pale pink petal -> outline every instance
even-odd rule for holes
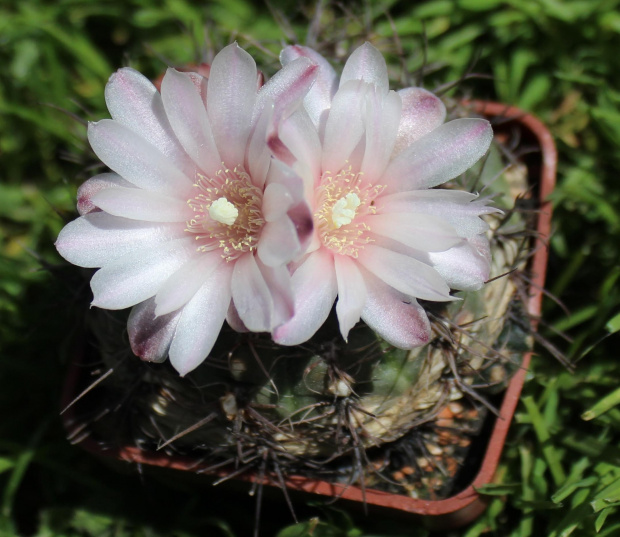
[[[273,308],[270,322],[272,329],[283,324],[292,318],[294,311],[294,302],[291,285],[291,277],[288,269],[285,264],[274,267],[270,267],[263,264],[259,258],[256,258],[257,264],[270,291],[273,304]]]
[[[409,349],[423,345],[429,342],[431,333],[430,323],[424,309],[412,298],[397,291],[366,271],[363,271],[367,292],[366,300],[361,315],[364,322],[388,343],[402,349]]]
[[[438,127],[415,142],[392,160],[381,180],[381,184],[387,184],[385,194],[396,192],[430,188],[443,183],[463,173],[479,160],[487,151],[492,140],[493,132],[490,123],[484,119],[456,119]]]
[[[280,183],[272,182],[265,189],[263,195],[262,211],[264,219],[268,222],[273,222],[283,217],[290,208],[293,203],[293,198],[287,187]]]
[[[193,211],[186,202],[157,192],[153,192],[137,188],[111,187],[98,191],[91,199],[93,204],[112,215],[125,218],[150,222],[185,222],[193,217]]]
[[[175,167],[167,157],[152,145],[130,129],[115,121],[109,120],[102,120],[96,123],[90,123],[88,129],[88,139],[97,156],[110,168],[131,183],[143,189],[165,193],[180,199],[187,198],[191,192],[192,182],[179,169]]]
[[[107,309],[121,309],[131,306],[148,299],[155,295],[161,286],[171,275],[196,254],[195,242],[192,238],[188,237],[168,242],[154,249],[144,248],[129,253],[98,270],[91,280],[91,286],[94,296],[92,305]]]
[[[293,45],[283,49],[280,55],[280,60],[283,66],[285,66],[294,60],[300,57],[306,57],[319,66],[318,75],[314,84],[304,99],[304,107],[307,111],[318,133],[321,135],[324,131],[327,114],[334,96],[338,87],[338,78],[336,72],[326,59],[310,48],[298,45]]]
[[[221,160],[204,104],[193,82],[188,74],[169,68],[162,82],[162,96],[164,107],[173,130],[187,153],[205,175],[215,174],[221,167]]]
[[[222,160],[228,167],[233,168],[244,163],[246,147],[251,127],[250,122],[256,99],[256,65],[252,57],[234,42],[222,50],[213,60],[208,81],[207,102],[207,110],[212,129]]]
[[[270,149],[267,144],[268,131],[271,127],[274,109],[273,103],[269,103],[263,109],[260,115],[255,129],[251,136],[248,146],[247,157],[247,169],[252,179],[253,184],[259,188],[264,186],[268,173],[272,155]]]
[[[338,297],[336,305],[336,312],[338,317],[340,330],[343,340],[348,341],[348,333],[359,320],[366,301],[366,286],[362,275],[355,260],[347,256],[335,255],[334,260],[335,269],[338,291]]]
[[[291,114],[302,102],[316,78],[318,73],[318,66],[309,59],[304,57],[299,57],[286,65],[280,70],[259,90],[256,100],[256,104],[251,125],[255,125],[264,106],[273,103],[275,107],[273,117],[275,122]]]
[[[129,317],[127,326],[129,339],[133,353],[144,360],[154,362],[162,362],[167,358],[169,349],[180,317],[180,311],[157,317],[155,315],[155,302],[152,298],[133,307]]]
[[[444,279],[451,288],[459,290],[472,291],[480,289],[484,283],[489,277],[491,256],[488,241],[483,235],[468,240],[465,244],[454,247],[444,252],[433,252],[429,254],[429,258],[434,268]]]
[[[187,167],[188,161],[186,154],[173,133],[164,109],[161,96],[150,80],[137,71],[131,68],[122,68],[112,75],[105,89],[105,97],[107,106],[113,119],[136,133],[155,147],[172,162],[179,169],[186,173],[190,173],[192,169]]]
[[[413,258],[378,246],[366,245],[359,253],[358,260],[365,268],[389,285],[404,294],[417,298],[436,301],[449,301],[454,299],[449,294],[449,288],[443,279],[435,269]]]
[[[231,265],[226,263],[221,265],[203,285],[194,296],[183,308],[169,352],[170,362],[182,377],[196,368],[207,358],[219,334],[228,310],[231,298],[230,289]]]
[[[487,205],[490,200],[484,198],[480,199],[477,195],[464,191],[441,189],[402,192],[381,197],[377,209],[383,213],[399,213],[426,214],[441,218],[453,226],[461,237],[470,238],[485,232],[490,226],[479,216],[501,212],[495,207]]]
[[[78,266],[91,268],[100,267],[132,252],[141,250],[142,248],[157,249],[163,243],[186,236],[185,224],[170,224],[148,223],[111,216],[104,212],[92,212],[71,222],[62,229],[56,242],[56,247],[61,255],[68,261]]]
[[[402,111],[393,157],[400,153],[414,142],[444,123],[446,115],[446,108],[442,101],[432,93],[422,88],[410,87],[397,91],[402,100]]]
[[[77,195],[77,209],[80,215],[85,215],[97,209],[97,207],[92,203],[91,198],[98,192],[105,189],[116,186],[120,186],[130,188],[136,187],[115,173],[102,173],[91,178],[86,181],[78,188]]]
[[[448,249],[464,241],[457,233],[453,226],[442,219],[425,214],[411,213],[403,213],[385,212],[387,213],[368,216],[367,222],[372,232],[392,239],[402,243],[412,248],[429,252],[434,251],[440,252]]]
[[[377,88],[373,88],[366,94],[365,121],[366,135],[364,155],[360,170],[372,181],[378,179],[383,173],[388,163],[394,147],[401,113],[401,98],[396,92],[380,93]]]
[[[301,247],[295,224],[286,216],[276,221],[266,223],[261,231],[261,235],[257,250],[258,257],[267,266],[274,267],[288,263],[301,253]]]
[[[159,316],[175,311],[185,305],[195,294],[198,290],[224,260],[219,252],[200,252],[181,267],[164,282],[159,289],[155,297],[156,308],[155,313]]]
[[[239,315],[233,302],[231,301],[226,317],[226,321],[231,328],[237,332],[244,333],[249,332],[249,331],[239,316]]]
[[[367,92],[371,86],[357,80],[352,80],[341,86],[333,100],[326,125],[323,145],[322,170],[338,174],[362,137],[364,130],[362,107]]]
[[[370,43],[366,42],[352,53],[345,65],[340,80],[340,89],[350,80],[359,80],[376,85],[379,90],[383,93],[387,93],[389,89],[389,83],[386,62],[381,53]]]
[[[323,248],[310,254],[307,258],[297,269],[290,280],[295,299],[294,308],[294,315],[291,320],[278,328],[272,334],[275,342],[285,345],[296,345],[307,341],[321,326],[327,318],[331,310],[337,294],[337,286],[332,255]]]

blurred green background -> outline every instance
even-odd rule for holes
[[[108,117],[102,93],[110,73],[127,64],[154,78],[166,68],[210,59],[212,52],[235,39],[256,57],[268,75],[277,69],[277,53],[283,43],[305,42],[318,5],[314,2],[276,1],[267,4],[242,0],[137,0],[119,1],[59,0],[0,1],[0,297],[0,536],[251,536],[254,504],[245,487],[234,493],[174,473],[163,475],[128,466],[119,472],[67,442],[58,411],[63,378],[81,333],[85,303],[84,278],[57,255],[52,243],[65,222],[74,218],[76,189],[98,165],[85,140],[85,121]],[[319,36],[341,53],[367,38],[383,50],[402,51],[389,56],[391,75],[404,84],[423,71],[423,84],[430,89],[461,80],[448,94],[504,101],[536,114],[549,126],[558,144],[560,159],[547,289],[541,333],[550,344],[538,350],[503,457],[488,511],[473,525],[451,533],[456,536],[515,536],[620,535],[620,357],[618,331],[620,327],[620,1],[614,0],[440,0],[416,2],[392,0],[337,7],[322,3]],[[280,494],[265,502],[261,535],[333,537],[428,534],[420,524],[348,512],[341,503],[326,507],[297,501],[300,524],[294,525]],[[576,364],[571,373],[553,358],[552,346]]]

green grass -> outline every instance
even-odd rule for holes
[[[235,39],[261,58],[267,72],[274,69],[280,42],[304,38],[308,22],[297,2],[272,2],[272,12],[258,2],[220,0],[201,3],[179,0],[88,1],[84,0],[0,2],[0,282],[0,536],[33,535],[42,537],[250,535],[255,501],[245,493],[214,489],[200,479],[127,467],[113,468],[67,443],[59,415],[63,376],[79,345],[83,303],[79,272],[65,265],[52,246],[58,232],[74,215],[75,191],[96,161],[87,145],[83,121],[107,117],[102,92],[109,74],[122,65],[130,65],[155,78],[167,64],[180,65],[209,58],[209,52]],[[541,333],[577,365],[574,373],[568,372],[542,347],[535,358],[498,472],[498,483],[483,490],[490,495],[490,507],[474,525],[454,532],[453,536],[587,536],[620,534],[620,354],[617,343],[620,326],[620,53],[620,1],[614,0],[434,0],[415,3],[393,0],[357,10],[362,15],[336,18],[328,9],[323,22],[335,24],[334,37],[366,35],[379,45],[392,48],[396,34],[403,57],[390,56],[391,76],[406,82],[423,67],[425,86],[431,89],[460,78],[466,71],[484,76],[465,79],[449,94],[499,100],[530,110],[548,124],[558,143],[560,161],[547,288],[554,299],[545,299]],[[281,495],[266,500],[262,535],[330,537],[427,534],[423,528],[345,511],[341,504],[326,508],[297,501],[301,523],[294,527]],[[302,4],[303,11],[311,14],[314,4]]]

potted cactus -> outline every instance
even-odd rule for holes
[[[161,82],[161,93],[136,71],[124,68],[111,78],[105,93],[112,119],[89,125],[89,141],[111,171],[88,180],[77,193],[80,218],[63,229],[57,244],[60,254],[77,265],[101,269],[91,278],[95,307],[89,315],[91,350],[104,365],[94,386],[75,369],[68,377],[66,424],[72,439],[95,451],[126,460],[202,472],[224,480],[233,477],[425,515],[443,515],[442,522],[465,523],[484,505],[475,488],[491,480],[527,368],[544,279],[550,212],[545,200],[554,184],[554,146],[535,118],[501,105],[474,102],[447,106],[433,94],[417,87],[390,92],[384,57],[368,43],[354,51],[339,77],[326,59],[307,47],[291,46],[281,52],[282,69],[264,85],[251,57],[235,44],[224,49],[202,73],[169,70]],[[543,151],[523,157],[506,149],[519,137]],[[109,412],[122,402],[125,412]]]

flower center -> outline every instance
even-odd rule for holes
[[[350,166],[334,175],[330,172],[326,172],[322,175],[317,192],[317,210],[314,216],[319,236],[323,244],[335,253],[351,256],[357,258],[360,249],[373,240],[370,236],[370,228],[365,217],[377,213],[373,202],[385,187],[380,185],[374,186],[363,180],[362,173],[354,173]]]
[[[227,261],[232,261],[238,258],[241,254],[252,251],[257,247],[260,233],[265,222],[262,216],[262,191],[252,184],[250,176],[246,172],[241,164],[233,169],[223,168],[212,177],[207,177],[200,174],[194,186],[199,190],[199,194],[187,201],[195,212],[195,216],[187,222],[187,231],[194,234],[199,244],[198,250],[205,252],[219,249],[223,258]]]

